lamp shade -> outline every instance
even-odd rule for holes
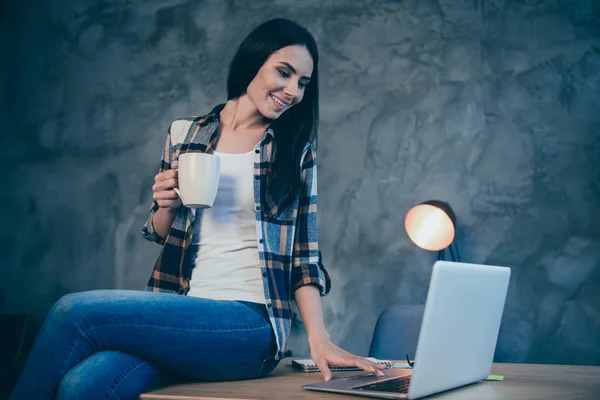
[[[449,247],[454,240],[456,219],[455,215],[449,204],[438,200],[430,200],[417,205],[411,208],[406,215],[405,220],[405,229],[410,239],[419,247],[431,251],[440,251]]]

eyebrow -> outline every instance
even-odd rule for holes
[[[295,74],[297,74],[297,72],[295,68],[290,64],[286,62],[279,62],[282,64],[286,66]],[[302,76],[301,79],[309,80],[309,82],[311,78],[307,76]]]

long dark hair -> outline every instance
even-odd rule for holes
[[[246,93],[249,85],[270,55],[281,48],[293,45],[302,45],[306,47],[313,59],[313,71],[309,82],[306,87],[302,101],[285,112],[270,125],[274,131],[276,151],[267,185],[270,196],[281,209],[294,200],[300,185],[300,161],[304,147],[311,141],[316,147],[319,115],[318,90],[318,53],[316,43],[313,37],[305,28],[290,20],[279,18],[265,22],[257,27],[243,40],[230,65],[227,81],[227,100],[237,98]]]

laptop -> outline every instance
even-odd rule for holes
[[[477,382],[485,378],[490,374],[511,273],[510,268],[504,267],[441,261],[434,264],[412,369],[388,369],[382,378],[369,373],[301,386],[305,389],[385,399],[415,399]]]

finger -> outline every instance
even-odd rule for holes
[[[177,178],[178,174],[178,169],[172,169],[162,172],[164,180],[173,179],[173,178]]]
[[[170,208],[176,205],[176,201],[174,200],[158,200],[157,203],[158,204],[160,208]]]
[[[178,161],[174,161],[171,165],[172,170],[173,169],[177,169],[178,167]]]
[[[153,198],[158,201],[161,200],[176,200],[178,197],[177,193],[173,190],[168,190],[164,191],[159,191],[154,193]]]
[[[173,188],[178,187],[178,179],[169,179],[154,184],[152,188],[152,190],[156,192],[165,190],[169,190]]]
[[[387,369],[385,368],[387,367],[383,364],[374,362],[368,359],[363,357],[363,361],[364,361],[368,363],[373,367],[379,370]]]
[[[377,375],[382,376],[383,374],[380,370],[375,367],[374,363],[371,362],[361,357],[356,357],[354,360],[354,365],[357,367],[362,369],[366,371]]]
[[[374,372],[373,373],[378,376],[383,376],[385,375],[380,365],[372,362],[368,360],[366,360],[373,369]],[[385,369],[385,366],[384,367]]]
[[[385,365],[378,364],[373,362],[370,362],[373,367],[375,370],[375,374],[379,376],[383,376],[385,375],[383,371],[386,368]]]
[[[178,197],[177,193],[173,190],[167,190],[163,191],[159,191],[155,192],[153,196],[155,200],[174,200],[178,198]]]
[[[156,183],[164,181],[170,179],[177,178],[178,174],[178,170],[176,169],[172,169],[161,172],[155,176],[155,181]]]
[[[327,361],[325,360],[319,360],[317,363],[315,360],[315,362],[319,368],[323,376],[325,381],[329,381],[332,377],[332,374]]]

